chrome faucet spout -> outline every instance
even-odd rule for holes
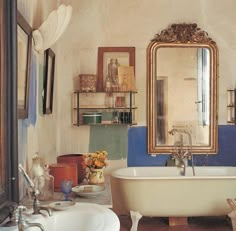
[[[39,193],[38,191],[34,192],[33,190],[32,195],[34,199],[33,204],[33,214],[41,214],[42,209],[43,210],[47,211],[48,215],[51,216],[52,216],[52,210],[49,208],[45,206],[41,206],[39,201],[38,198]]]
[[[45,231],[44,227],[39,223],[32,223],[24,222],[26,223],[22,223],[18,224],[18,230],[20,231],[24,231],[29,228],[34,227],[38,227],[41,231]]]
[[[34,208],[34,210],[33,214],[41,214],[41,210],[42,212],[43,210],[47,212],[49,216],[52,216],[52,210],[50,208],[42,206],[38,206],[37,208]]]

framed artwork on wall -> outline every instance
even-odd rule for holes
[[[44,72],[43,91],[43,114],[51,114],[53,109],[53,97],[54,81],[55,63],[55,54],[50,47],[44,53]]]
[[[24,119],[28,117],[29,93],[30,70],[31,61],[32,41],[32,29],[30,26],[20,13],[17,10],[17,77],[17,100],[18,118],[20,119]]]
[[[99,47],[98,50],[98,69],[97,73],[98,77],[97,82],[97,91],[104,91],[112,89],[113,85],[115,88],[115,90],[117,90],[117,86],[119,86],[118,72],[118,67],[121,66],[128,66],[133,67],[134,70],[135,68],[135,47]]]

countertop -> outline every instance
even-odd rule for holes
[[[69,197],[72,201],[76,202],[85,203],[93,203],[101,205],[104,205],[105,207],[112,208],[112,201],[110,183],[110,178],[109,176],[105,176],[105,181],[103,185],[105,186],[105,190],[99,194],[94,197],[82,197],[78,195],[77,195],[73,192],[71,193]],[[54,192],[53,200],[47,201],[40,201],[41,206],[42,205],[46,205],[56,201],[60,201],[63,200],[64,196],[63,193],[59,192]],[[33,202],[31,198],[30,200],[28,196],[22,200],[22,204],[26,206],[27,207],[31,207]],[[86,185],[87,183],[85,180],[84,182],[79,185]]]

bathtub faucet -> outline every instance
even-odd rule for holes
[[[186,130],[182,129],[173,129],[169,131],[169,134],[174,135],[177,133],[181,134],[180,135],[180,140],[175,142],[174,145],[174,150],[172,154],[172,158],[176,160],[176,166],[182,168],[181,175],[185,175],[186,173],[186,169],[187,161],[190,160],[191,160],[191,162],[193,174],[195,177],[194,160],[193,162],[192,147],[192,140],[190,132]],[[184,148],[183,139],[183,134],[186,134],[188,137],[188,144],[187,148]]]

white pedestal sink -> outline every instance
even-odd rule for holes
[[[75,205],[66,210],[60,211],[54,211],[52,216],[50,218],[45,212],[45,215],[26,215],[28,222],[33,223],[39,223],[43,226],[45,231],[74,231],[78,230],[85,231],[120,231],[120,223],[118,218],[116,214],[111,210],[101,205],[94,204],[90,203],[76,203]],[[0,227],[0,231],[18,231],[17,226],[11,227]],[[33,231],[37,231],[41,230],[37,227],[33,227],[26,230]],[[30,213],[28,209],[27,214]]]

